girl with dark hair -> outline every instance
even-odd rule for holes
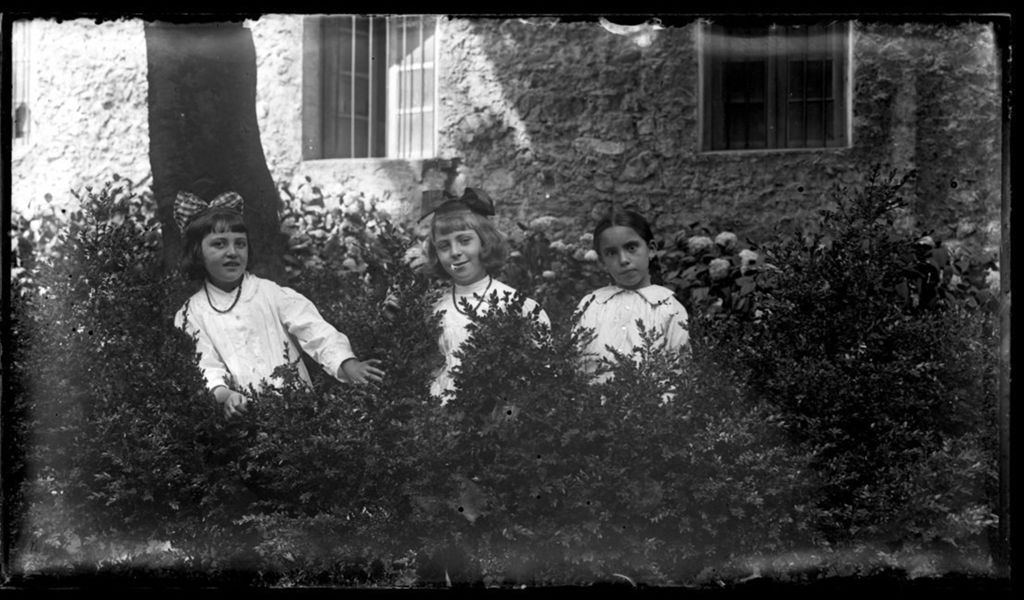
[[[249,393],[269,380],[274,369],[285,362],[296,365],[300,378],[308,384],[312,381],[299,353],[300,347],[338,380],[360,384],[382,380],[384,372],[376,366],[377,360],[360,361],[354,355],[348,338],[324,320],[312,302],[296,291],[249,273],[247,267],[250,259],[247,229],[242,216],[243,198],[234,192],[224,193],[208,203],[187,192],[180,192],[175,203],[175,220],[183,236],[182,272],[188,279],[201,281],[201,289],[188,299],[175,316],[175,325],[194,337],[207,387],[222,406],[226,417],[243,412],[250,399]]]
[[[641,320],[646,330],[655,332],[665,351],[683,351],[688,348],[687,311],[669,289],[660,285],[660,275],[655,252],[657,248],[651,227],[643,216],[633,211],[619,210],[600,221],[593,232],[593,243],[601,264],[612,280],[611,284],[590,293],[581,300],[576,310],[581,313],[578,326],[594,330],[594,336],[584,350],[584,367],[587,372],[595,372],[599,364],[615,362],[614,349],[629,356],[642,342],[636,320]],[[606,372],[596,378],[604,382],[610,375]]]

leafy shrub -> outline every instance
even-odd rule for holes
[[[588,581],[614,573],[674,582],[740,554],[771,553],[818,542],[880,538],[907,543],[979,544],[992,526],[993,447],[981,432],[993,431],[992,305],[985,278],[995,265],[937,244],[926,248],[894,234],[888,216],[897,206],[893,181],[842,195],[810,236],[781,236],[754,249],[723,233],[687,232],[660,249],[666,279],[691,311],[692,356],[682,361],[644,350],[645,361],[623,360],[606,383],[593,384],[576,368],[582,333],[571,328],[576,301],[603,281],[584,234],[577,243],[550,242],[541,226],[513,239],[514,256],[502,277],[547,310],[556,326],[548,333],[520,314],[524,297],[475,318],[452,400],[444,407],[427,393],[431,373],[440,360],[430,300],[439,285],[414,267],[418,235],[365,204],[336,215],[300,204],[291,210],[322,215],[297,227],[312,242],[292,245],[291,285],[312,299],[326,319],[348,335],[359,358],[381,358],[389,377],[379,386],[342,385],[314,367],[314,389],[302,388],[286,368],[282,387],[265,390],[245,416],[225,421],[205,390],[191,340],[173,327],[171,316],[191,290],[160,270],[150,198],[116,181],[83,198],[83,209],[54,241],[25,234],[23,271],[14,281],[9,414],[24,416],[14,438],[23,440],[26,472],[22,513],[29,517],[15,546],[23,555],[48,556],[70,563],[135,544],[137,560],[178,557],[187,567],[222,573],[241,566],[276,584],[483,581],[492,583]]]
[[[17,280],[12,379],[8,388],[17,391],[22,440],[28,440],[23,491],[29,520],[17,545],[28,565],[42,555],[71,566],[97,556],[121,555],[124,544],[137,550],[166,539],[186,564],[219,573],[236,565],[286,567],[278,550],[298,531],[305,536],[301,554],[323,573],[333,569],[336,554],[362,561],[369,541],[395,540],[394,544],[375,544],[366,562],[404,547],[395,522],[403,517],[408,497],[393,493],[410,475],[420,452],[414,429],[434,430],[423,424],[430,361],[421,356],[427,349],[436,354],[436,323],[421,302],[429,283],[401,261],[409,241],[402,229],[383,222],[377,236],[361,235],[370,262],[361,272],[311,267],[302,283],[328,319],[350,334],[359,356],[377,355],[392,375],[374,391],[344,386],[319,373],[314,391],[297,387],[292,372],[289,386],[264,391],[246,418],[224,421],[204,387],[191,338],[173,327],[172,315],[190,292],[177,275],[160,273],[160,249],[146,210],[119,216],[117,208],[139,202],[132,188],[114,182],[82,199],[82,207],[53,245],[54,253],[41,255],[27,276]],[[323,536],[342,531],[344,544]],[[386,296],[398,300],[382,310]]]
[[[575,243],[549,239],[543,219],[538,219],[529,225],[517,224],[520,230],[508,236],[511,248],[510,257],[501,275],[502,280],[537,301],[545,309],[555,329],[570,322],[578,301],[589,292],[606,284],[607,277],[597,261],[597,254],[592,248],[592,235],[586,232]]]
[[[380,228],[388,228],[393,236],[400,231],[406,242],[410,241],[411,232],[389,220],[386,214],[377,210],[377,199],[360,194],[345,194],[331,203],[321,187],[317,185],[308,177],[298,187],[298,196],[282,185],[282,207],[279,214],[281,232],[288,240],[284,257],[286,276],[290,282],[299,282],[306,273],[325,271],[356,274],[362,274],[373,265],[381,264],[380,248],[373,249]]]
[[[767,551],[813,537],[800,524],[811,505],[805,458],[791,452],[767,409],[746,406],[730,372],[703,359],[688,360],[655,352],[653,340],[648,340],[643,362],[620,362],[611,381],[595,386],[578,368],[579,345],[586,334],[565,327],[548,334],[532,320],[522,316],[522,295],[503,307],[474,318],[473,332],[463,348],[464,361],[455,374],[457,392],[442,416],[445,435],[427,472],[435,474],[423,510],[449,534],[445,541],[480,561],[478,568],[496,581],[581,582],[619,572],[663,581],[692,575],[705,565],[740,551]]]
[[[752,397],[784,410],[788,430],[793,439],[813,453],[825,496],[817,524],[834,540],[862,536],[912,540],[914,530],[905,525],[946,519],[930,505],[915,504],[919,470],[941,453],[945,443],[957,444],[973,431],[991,430],[995,379],[994,326],[990,313],[973,310],[949,294],[939,295],[940,281],[932,280],[931,302],[920,302],[928,281],[911,267],[919,263],[912,245],[892,225],[901,201],[898,193],[904,180],[876,175],[864,190],[838,190],[834,208],[823,210],[819,230],[805,237],[780,236],[777,242],[760,248],[773,268],[765,271],[753,297],[759,317],[742,319],[737,315],[715,321],[714,335],[726,342],[745,371]],[[993,448],[970,446],[987,458],[961,473],[977,501],[986,504]],[[963,494],[963,484],[937,492],[944,498]],[[912,302],[908,282],[916,284]]]
[[[30,280],[16,290],[13,325],[19,344],[12,349],[15,379],[30,444],[26,456],[28,497],[35,508],[49,507],[58,535],[53,542],[62,544],[70,534],[84,543],[101,544],[104,539],[148,540],[170,538],[185,546],[208,547],[216,533],[232,530],[233,480],[221,477],[221,428],[197,367],[193,341],[173,327],[170,317],[182,295],[172,291],[181,287],[176,278],[159,274],[159,240],[143,211],[119,212],[119,207],[134,205],[132,187],[113,182],[83,198],[82,208],[59,239],[60,260],[40,258]]]
[[[12,209],[12,261],[11,278],[20,294],[34,288],[33,276],[37,263],[58,261],[64,258],[66,249],[62,233],[73,224],[81,224],[89,218],[93,223],[108,222],[112,225],[125,225],[143,239],[137,243],[148,254],[160,246],[160,231],[155,214],[155,204],[148,190],[128,178],[114,174],[101,190],[94,192],[92,185],[86,186],[79,192],[71,192],[80,201],[80,208],[72,211],[61,209],[59,214],[55,211],[29,217]]]

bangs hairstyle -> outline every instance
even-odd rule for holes
[[[465,209],[434,213],[430,234],[427,240],[427,261],[429,272],[438,277],[446,279],[451,277],[439,261],[434,241],[434,236],[450,234],[457,231],[474,230],[481,239],[481,262],[486,272],[493,276],[504,265],[509,253],[507,242],[504,237],[487,217]]]
[[[648,244],[654,240],[653,231],[648,221],[639,213],[629,210],[618,210],[605,217],[598,223],[593,232],[593,247],[600,257],[601,253],[600,242],[600,237],[603,232],[613,226],[620,226],[629,228],[636,232],[644,242]],[[662,285],[660,262],[657,257],[652,252],[648,267],[652,283]]]
[[[215,208],[202,213],[187,225],[183,234],[183,241],[181,263],[180,267],[183,275],[190,280],[200,280],[206,278],[206,273],[202,250],[202,241],[210,233],[248,233],[243,217],[237,210],[226,208]],[[249,265],[253,258],[251,246],[250,245],[248,255]]]

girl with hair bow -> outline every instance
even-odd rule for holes
[[[381,381],[384,374],[375,358],[361,362],[353,353],[349,339],[324,320],[312,302],[298,292],[247,272],[250,255],[248,233],[242,215],[244,200],[236,192],[226,192],[207,202],[188,192],[179,192],[174,205],[174,217],[183,237],[182,272],[190,280],[201,281],[201,289],[188,299],[175,315],[175,325],[194,337],[208,389],[222,406],[226,417],[241,413],[260,387],[271,381],[271,373],[282,364],[295,364],[301,379],[311,386],[309,373],[300,358],[300,347],[339,381],[361,384]]]
[[[508,255],[507,241],[488,218],[495,214],[493,202],[484,191],[466,187],[461,197],[454,197],[442,191],[424,191],[421,220],[433,214],[427,244],[427,264],[433,275],[451,281],[450,292],[443,295],[434,305],[434,313],[441,315],[441,333],[438,344],[446,362],[436,371],[430,392],[445,404],[455,388],[452,372],[461,362],[455,354],[469,337],[468,325],[472,322],[468,313],[462,306],[467,305],[481,315],[492,307],[506,302],[518,291],[492,276],[501,269]],[[548,316],[533,299],[526,298],[523,307],[524,313],[531,315],[546,326],[551,327]]]

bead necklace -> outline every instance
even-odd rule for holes
[[[490,288],[493,282],[493,277],[488,276],[489,280],[488,284],[480,298],[473,308],[474,313],[477,311],[485,299]],[[461,309],[456,298],[455,290],[455,286],[453,283],[452,290],[452,297],[453,303],[457,311],[462,314],[467,316],[470,314]]]
[[[242,280],[240,280],[238,285],[235,299],[227,309],[223,310],[218,309],[213,303],[208,290],[208,282],[204,280],[204,290],[210,307],[217,312],[223,314],[230,312],[237,304],[240,298],[242,287]]]

